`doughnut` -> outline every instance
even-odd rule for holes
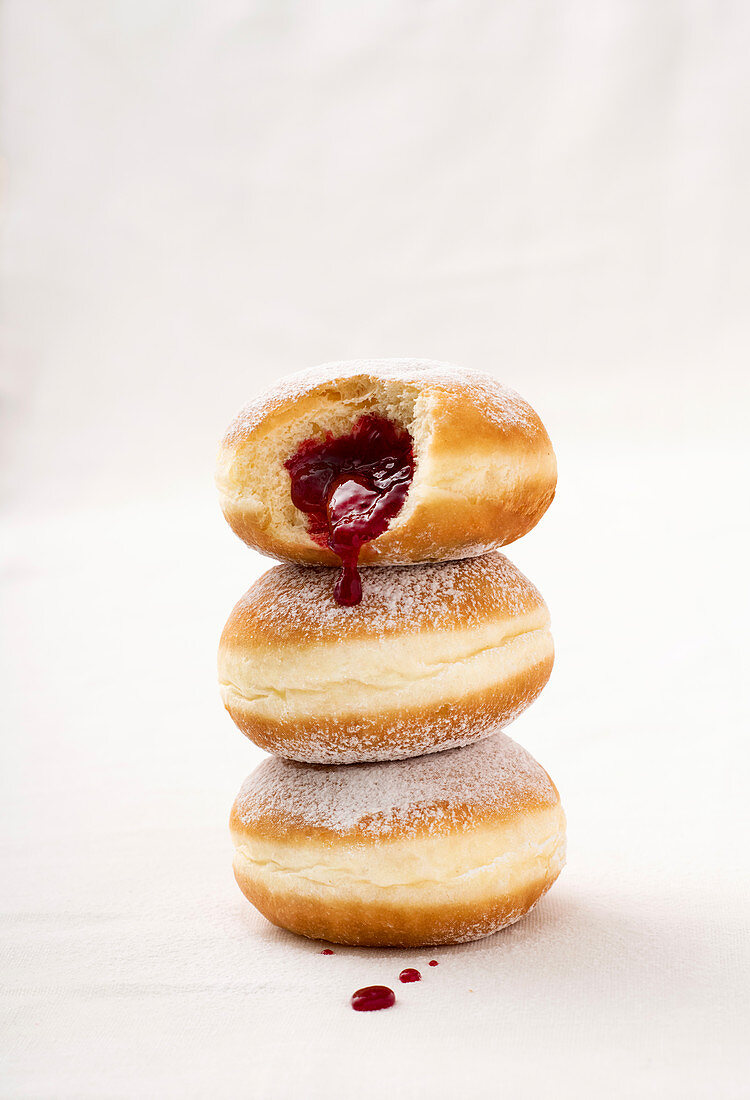
[[[463,561],[363,569],[364,600],[355,607],[341,607],[331,597],[333,569],[282,564],[269,569],[246,593],[231,612],[221,638],[218,665],[223,703],[239,729],[264,750],[304,763],[339,764],[398,759],[468,744],[507,725],[539,695],[550,675],[554,656],[549,613],[539,591],[504,555],[496,552]]]
[[[419,759],[344,767],[305,765],[268,757],[244,782],[230,816],[235,878],[246,897],[272,923],[309,938],[362,946],[412,946],[461,943],[489,935],[524,916],[553,884],[565,862],[565,819],[557,790],[545,771],[523,748],[501,733],[483,742]]]
[[[551,503],[556,485],[556,460],[547,432],[537,414],[520,396],[490,376],[434,361],[408,360],[365,360],[330,364],[290,376],[243,409],[229,428],[220,448],[216,479],[222,510],[232,529],[249,545],[269,556],[297,563],[343,566],[335,596],[343,605],[357,604],[362,594],[356,565],[386,565],[467,558],[515,541],[534,527]]]

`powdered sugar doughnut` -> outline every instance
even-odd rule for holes
[[[347,566],[349,573],[340,593],[343,603],[357,603],[356,565],[450,560],[476,555],[518,539],[537,523],[555,496],[556,464],[551,442],[536,412],[519,396],[487,375],[432,361],[408,360],[366,360],[330,364],[291,376],[245,408],[229,428],[220,449],[217,478],[222,509],[233,530],[247,543],[267,555],[295,562]]]
[[[314,767],[269,757],[249,776],[236,799],[230,819],[236,879],[246,897],[273,923],[308,937],[349,944],[384,946],[457,943],[484,937],[523,917],[550,887],[565,863],[565,820],[557,790],[545,771],[524,749],[501,733],[478,744],[416,760],[345,767]]]
[[[548,609],[535,586],[502,554],[496,552],[463,561],[363,570],[364,599],[357,607],[343,608],[332,600],[332,569],[277,565],[258,580],[233,609],[222,635],[219,653],[219,676],[223,700],[233,720],[250,739],[269,752],[303,762],[336,764],[398,759],[471,743],[507,725],[538,696],[549,678],[554,659]]]

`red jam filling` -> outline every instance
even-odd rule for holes
[[[380,536],[403,506],[414,474],[415,467],[412,440],[409,432],[383,417],[367,414],[358,420],[349,434],[335,438],[329,432],[324,439],[309,439],[301,443],[295,454],[284,463],[291,480],[291,494],[294,505],[308,516],[308,531],[314,541],[329,548],[340,558],[342,568],[333,593],[339,605],[351,606],[361,602],[362,590],[357,564],[361,547]]]
[[[356,991],[351,998],[351,1006],[356,1011],[374,1011],[392,1007],[396,1000],[394,992],[389,987],[379,986],[369,986]]]
[[[411,983],[421,981],[421,975],[420,971],[414,968],[406,968],[399,973],[399,980],[403,983]]]

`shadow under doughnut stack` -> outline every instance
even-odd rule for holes
[[[555,455],[543,424],[528,403],[487,375],[423,360],[369,360],[331,364],[289,377],[240,412],[221,444],[217,480],[224,517],[246,544],[283,562],[260,577],[233,609],[220,640],[219,673],[223,702],[240,731],[271,755],[245,780],[231,812],[235,878],[246,897],[273,923],[311,938],[353,945],[412,946],[458,943],[489,935],[525,915],[557,879],[565,859],[565,820],[556,788],[542,766],[501,731],[539,695],[551,674],[553,649],[548,610],[537,589],[497,548],[521,537],[537,523],[553,499],[556,481]]]

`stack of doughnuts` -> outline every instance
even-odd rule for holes
[[[240,412],[221,443],[217,475],[222,511],[233,530],[252,548],[281,560],[247,591],[229,615],[219,646],[219,677],[224,705],[241,732],[271,755],[245,780],[230,814],[235,876],[244,895],[273,923],[314,939],[355,945],[410,946],[458,943],[488,935],[522,917],[551,886],[565,863],[565,820],[557,790],[542,766],[501,731],[539,695],[552,672],[553,648],[548,610],[537,588],[497,549],[533,529],[553,499],[556,481],[555,455],[544,426],[529,404],[489,376],[426,360],[375,360],[332,364],[290,376]]]

